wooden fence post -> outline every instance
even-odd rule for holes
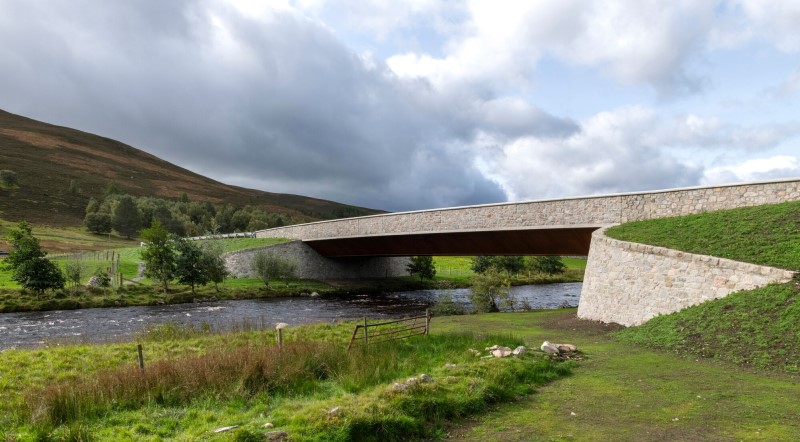
[[[282,328],[278,328],[277,333],[278,331],[278,344],[279,350],[282,350],[283,337],[282,336]]]
[[[368,333],[367,317],[365,315],[364,317],[364,332],[365,346],[367,346],[369,342]]]
[[[142,344],[138,344],[137,346],[139,362],[139,366],[141,371],[144,372],[144,366],[143,351]]]
[[[428,335],[429,333],[430,322],[431,318],[430,311],[429,309],[426,309],[425,316],[426,316],[425,321],[426,321],[425,326],[425,335]]]

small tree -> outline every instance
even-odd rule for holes
[[[73,257],[66,263],[65,268],[66,280],[72,283],[73,287],[77,287],[80,284],[84,274],[84,266],[79,258]]]
[[[203,268],[209,281],[213,283],[217,292],[219,291],[218,284],[224,282],[225,278],[229,275],[223,256],[223,250],[222,246],[219,242],[211,241],[206,241],[201,243]]]
[[[98,234],[105,234],[111,232],[112,226],[111,217],[106,213],[93,212],[95,213],[87,213],[84,219],[84,225],[90,232]]]
[[[195,293],[195,285],[206,285],[209,280],[203,261],[203,252],[197,243],[183,238],[177,238],[173,240],[177,252],[176,263],[176,275],[180,283],[190,285],[192,293]]]
[[[112,219],[112,226],[120,235],[129,239],[137,233],[141,227],[138,211],[134,199],[128,195],[124,195],[119,198],[118,203],[114,209]]]
[[[499,311],[499,307],[513,307],[513,301],[510,294],[510,285],[507,279],[502,276],[495,268],[491,268],[483,273],[478,273],[472,276],[472,286],[470,290],[469,298],[475,312],[480,313],[495,312]]]
[[[494,263],[498,270],[505,271],[507,275],[511,275],[516,274],[523,270],[525,265],[525,261],[523,256],[497,256]]]
[[[156,220],[150,228],[143,230],[141,234],[146,243],[145,247],[140,251],[140,255],[145,264],[145,275],[163,285],[163,289],[165,293],[168,291],[168,283],[175,278],[176,272],[176,253],[174,245],[172,241],[173,236]]]
[[[412,262],[405,266],[410,275],[418,274],[421,282],[424,279],[431,279],[435,278],[436,270],[431,256],[415,256],[411,258]]]
[[[46,254],[41,248],[38,239],[33,236],[31,227],[23,220],[17,227],[10,230],[8,239],[12,246],[12,250],[4,262],[4,268],[12,271],[11,279],[17,282],[24,288],[34,290],[37,296],[47,289],[59,289],[64,287],[65,283],[64,276],[56,265],[45,258]]]
[[[0,170],[0,185],[8,188],[16,186],[18,183],[17,175],[15,171],[9,170]]]
[[[533,271],[550,275],[559,274],[564,272],[566,267],[560,256],[531,256],[528,263],[529,268]]]
[[[490,268],[494,266],[495,256],[477,256],[472,258],[471,270],[476,273],[481,274],[485,272]]]
[[[272,252],[260,250],[254,256],[251,264],[252,269],[256,276],[264,282],[268,288],[270,279],[287,279],[295,276],[296,268],[296,264],[289,260],[278,256]]]

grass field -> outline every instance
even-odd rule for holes
[[[733,364],[633,346],[615,339],[616,326],[575,319],[575,309],[433,318],[431,336],[387,347],[375,354],[354,357],[345,374],[306,384],[301,394],[290,395],[279,389],[266,393],[242,394],[236,377],[223,394],[208,392],[183,402],[169,396],[148,400],[94,408],[87,416],[56,427],[52,435],[60,438],[82,434],[101,440],[252,440],[268,431],[286,431],[297,440],[392,440],[391,434],[402,433],[401,441],[416,437],[472,441],[664,441],[734,441],[739,440],[794,441],[800,437],[800,377],[764,370],[745,370]],[[98,380],[127,367],[135,375],[136,348],[132,343],[96,346],[72,346],[2,352],[0,391],[6,400],[0,405],[0,428],[21,441],[54,430],[43,423],[32,425],[27,409],[48,410],[34,386],[72,385],[86,387],[86,375]],[[513,381],[526,370],[521,366],[495,366],[505,374],[494,381],[523,391],[493,390],[496,400],[473,402],[472,390],[487,391],[489,373],[480,368],[486,363],[465,350],[493,343],[520,343],[536,347],[544,340],[575,343],[585,356],[568,376],[539,387],[543,380]],[[274,341],[275,333],[254,331],[220,336],[174,330],[161,330],[142,337],[148,366],[157,366],[157,360],[188,361],[193,354],[214,354],[222,348],[259,347]],[[346,343],[352,324],[295,327],[286,330],[288,342]],[[391,391],[390,385],[423,371],[433,375],[435,382],[410,395]],[[422,431],[418,425],[419,413],[431,415],[431,427]],[[214,429],[231,425],[241,425],[229,433],[211,434]],[[339,405],[342,415],[330,417],[328,412]],[[444,363],[456,363],[456,369],[445,369]],[[275,429],[264,429],[266,421],[275,424]],[[545,376],[547,381],[558,377],[558,372]]]
[[[629,223],[611,228],[606,232],[608,236],[626,241],[646,243],[678,250],[764,265],[779,267],[794,270],[800,269],[800,201],[735,209],[681,217],[660,219]]]
[[[223,335],[210,334],[201,330],[167,326],[140,336],[148,363],[143,374],[137,370],[135,344],[62,346],[37,350],[9,350],[2,352],[0,392],[4,399],[0,405],[0,439],[11,440],[88,440],[263,440],[267,421],[297,441],[358,440],[402,440],[442,436],[442,427],[448,420],[480,413],[491,405],[531,394],[540,386],[567,374],[571,363],[556,365],[540,353],[529,353],[519,358],[485,360],[468,351],[497,343],[513,347],[525,343],[524,339],[504,334],[441,332],[351,352],[345,351],[353,323],[285,328],[283,353],[276,350],[274,331],[247,331]],[[424,372],[434,379],[399,392],[391,385]],[[236,431],[214,435],[216,428],[236,425]]]

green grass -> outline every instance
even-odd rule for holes
[[[670,352],[645,348],[616,340],[613,335],[614,325],[577,320],[573,311],[556,310],[528,313],[498,314],[445,318],[433,323],[434,330],[449,331],[457,330],[512,333],[528,342],[540,343],[544,340],[574,343],[587,355],[572,375],[541,388],[539,393],[516,402],[502,404],[482,415],[464,420],[448,428],[449,440],[470,441],[662,441],[672,440],[689,441],[794,441],[800,439],[800,382],[797,376],[771,371],[746,370],[727,362],[695,357],[681,357]]]
[[[619,333],[618,337],[621,341],[669,351],[681,355],[717,358],[745,366],[800,372],[800,292],[795,281],[787,284],[774,284],[753,290],[738,292],[721,299],[703,303],[672,314],[655,317],[643,325],[627,329]]]
[[[567,374],[570,364],[555,364],[538,353],[505,360],[475,358],[468,350],[500,342],[511,347],[525,342],[517,336],[443,332],[350,352],[344,351],[353,323],[285,328],[285,351],[277,352],[274,331],[246,331],[223,335],[211,334],[201,329],[183,330],[166,327],[141,337],[148,366],[142,375],[135,366],[135,344],[61,346],[37,350],[6,350],[0,359],[0,392],[5,400],[0,403],[0,427],[16,440],[36,440],[48,434],[55,439],[74,438],[76,432],[100,440],[132,440],[193,439],[236,440],[249,436],[264,438],[263,424],[270,421],[297,441],[328,440],[402,440],[440,436],[444,422],[485,411],[490,405],[533,393],[540,386]],[[433,376],[435,382],[396,392],[390,385],[424,372]],[[238,431],[213,436],[214,428],[239,424]],[[339,413],[331,416],[328,411],[339,406]],[[444,363],[456,363],[456,368],[446,368]]]
[[[796,270],[800,269],[800,201],[735,209],[681,217],[660,219],[628,223],[608,229],[607,235],[614,238],[627,241],[644,243],[678,250],[764,265]]]
[[[474,273],[471,268],[472,264],[472,257],[468,256],[434,256],[433,259],[436,270],[435,281],[447,281],[461,287],[466,287],[471,285],[471,278]],[[578,258],[561,258],[566,266],[566,270],[563,274],[550,276],[524,271],[517,275],[514,275],[511,279],[512,285],[537,284],[559,282],[578,282],[582,281],[586,265],[586,259]]]

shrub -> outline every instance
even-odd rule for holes
[[[281,257],[270,251],[266,251],[260,250],[254,256],[251,265],[251,267],[257,278],[261,279],[268,288],[270,279],[286,279],[294,277],[296,270],[296,264],[292,261]]]
[[[513,300],[510,295],[510,282],[505,278],[493,267],[483,273],[476,273],[472,278],[472,285],[469,296],[470,301],[473,305],[473,311],[477,313],[498,312],[500,307],[513,308]]]
[[[18,184],[17,175],[15,171],[9,170],[0,170],[0,184],[4,187],[13,187]]]

